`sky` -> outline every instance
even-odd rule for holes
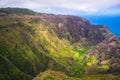
[[[117,15],[118,17],[117,16],[117,21],[118,23],[116,24],[120,23],[120,0],[0,0],[0,6],[1,8],[8,7],[13,7],[28,8],[38,12],[45,13],[62,14],[69,15],[73,15],[82,16],[88,19],[93,23],[97,24],[101,23],[99,24],[104,24],[108,25],[111,31],[116,34],[120,34],[120,25],[118,25],[114,26],[115,22],[114,24],[114,18],[115,20]],[[107,21],[104,21],[104,18],[107,18],[105,19],[109,21]],[[100,21],[100,19],[103,20],[103,21]],[[110,19],[111,19],[110,22],[109,19]],[[101,17],[102,15],[102,19]]]
[[[77,13],[84,14],[82,13],[87,14],[105,14],[103,15],[108,14],[119,14],[120,12],[120,0],[0,0],[0,7],[20,7],[27,8],[37,11],[49,13],[62,14],[79,14]]]

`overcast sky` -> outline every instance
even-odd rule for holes
[[[120,14],[120,0],[0,0],[0,7],[14,7],[27,8],[40,12],[52,13],[59,14],[102,14],[106,15],[110,14],[109,15],[113,14],[117,15],[115,14]]]

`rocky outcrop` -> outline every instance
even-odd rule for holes
[[[118,37],[112,36],[110,38],[106,38],[103,42],[100,43],[90,50],[88,52],[88,56],[95,56],[97,58],[98,62],[97,64],[98,66],[105,65],[105,64],[109,66],[109,69],[107,71],[112,73],[116,72],[114,73],[120,73],[119,69],[120,71],[120,39]]]

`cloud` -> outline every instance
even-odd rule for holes
[[[78,12],[89,13],[96,13],[102,11],[106,11],[110,13],[112,13],[106,9],[108,9],[118,6],[118,8],[120,4],[120,0],[0,0],[0,7],[20,7],[32,9],[37,11],[48,12],[55,12],[57,13],[58,11],[70,13]],[[117,12],[119,12],[118,10]]]

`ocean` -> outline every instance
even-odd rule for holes
[[[101,24],[106,25],[113,34],[117,36],[120,36],[120,15],[113,15],[99,16],[95,16],[91,15],[93,16],[81,16],[87,19],[93,24]]]

